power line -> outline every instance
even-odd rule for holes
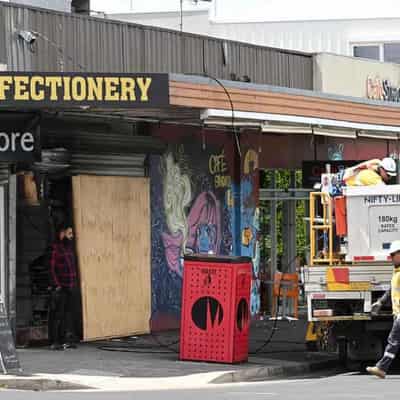
[[[86,69],[87,68],[78,62],[71,56],[65,53],[62,47],[53,41],[43,34],[39,32],[34,31],[30,31],[34,34],[47,42],[55,48],[59,53],[64,60],[65,56],[67,59],[77,66],[83,71],[85,71]],[[35,53],[34,46],[33,48],[34,44],[33,42],[30,46],[31,46],[31,51]],[[63,64],[60,65],[62,70],[61,72],[63,72],[64,66],[64,61],[63,59]]]

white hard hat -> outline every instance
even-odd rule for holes
[[[390,250],[390,255],[394,255],[395,253],[400,252],[400,240],[396,240],[398,241],[394,241],[391,243]]]
[[[396,176],[397,174],[397,168],[396,163],[392,158],[388,157],[381,160],[380,166],[386,171],[389,176]]]

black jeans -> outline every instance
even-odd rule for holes
[[[400,317],[398,317],[393,321],[393,326],[388,338],[388,343],[385,349],[384,355],[381,360],[377,363],[377,367],[386,372],[388,371],[393,361],[400,349]]]
[[[63,288],[59,290],[53,290],[50,295],[48,329],[49,340],[50,344],[77,343],[81,336],[81,316],[80,293],[78,288]]]

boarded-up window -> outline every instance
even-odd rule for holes
[[[82,294],[84,339],[91,340],[102,338],[125,336],[148,332],[149,326],[151,296],[150,289],[150,220],[149,179],[143,178],[84,176],[73,177],[73,194],[75,227]]]

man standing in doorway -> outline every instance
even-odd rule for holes
[[[50,266],[53,289],[53,302],[55,318],[52,337],[54,342],[51,347],[54,351],[68,348],[76,348],[79,333],[77,328],[80,316],[77,265],[73,240],[74,236],[72,227],[69,225],[65,225],[58,229],[57,239],[52,248],[52,253]]]
[[[392,363],[400,349],[400,241],[396,241],[391,244],[390,253],[394,267],[394,269],[391,284],[391,288],[377,302],[372,305],[372,312],[378,312],[382,306],[391,299],[394,319],[393,326],[387,341],[388,342],[383,356],[376,366],[367,368],[367,372],[380,378],[384,379]]]

